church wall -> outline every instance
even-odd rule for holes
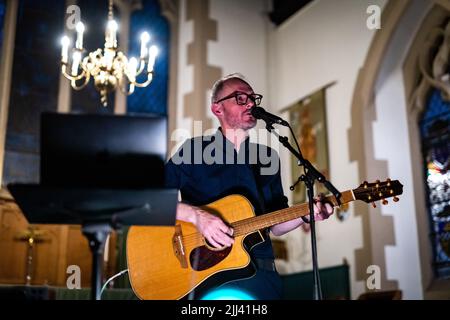
[[[428,225],[418,226],[421,221],[417,221],[418,215],[426,213],[416,206],[415,197],[424,197],[424,194],[414,194],[413,170],[420,168],[422,164],[414,163],[412,156],[414,150],[418,141],[410,138],[411,126],[417,126],[417,118],[412,118],[409,97],[405,96],[405,83],[412,80],[403,77],[406,56],[410,49],[412,41],[422,26],[422,22],[432,7],[432,3],[414,1],[402,18],[390,45],[385,55],[375,87],[375,110],[377,117],[373,124],[374,140],[374,149],[376,158],[385,160],[388,164],[388,172],[402,180],[405,192],[397,205],[399,209],[394,212],[387,207],[383,209],[383,215],[393,215],[396,239],[396,246],[386,247],[387,265],[387,272],[389,277],[398,279],[399,285],[403,290],[407,299],[423,299],[423,291],[429,284],[429,279],[423,280],[421,276],[430,277],[421,267],[418,229],[428,235]],[[429,269],[431,259],[426,261],[422,261],[422,266]],[[426,245],[431,248],[428,238]]]
[[[218,121],[212,114],[209,107],[211,88],[215,80],[230,73],[238,72],[244,75],[254,87],[254,89],[264,95],[263,101],[268,101],[267,68],[267,23],[268,1],[262,0],[239,1],[235,0],[224,1],[220,0],[210,0],[208,4],[207,16],[189,18],[189,10],[201,10],[195,5],[205,7],[205,2],[198,2],[180,1],[179,41],[177,115],[177,132],[173,134],[173,140],[182,141],[187,138],[187,132],[191,135],[200,135],[209,129],[218,127]],[[197,95],[197,103],[192,106],[186,98],[193,94]],[[200,23],[202,31],[195,33],[195,23]],[[195,53],[189,57],[193,47],[204,51]],[[195,76],[196,68],[205,71],[200,75]],[[197,109],[197,115],[192,114],[193,108]],[[197,80],[201,76],[208,78]],[[202,30],[208,28],[208,33]],[[195,125],[194,121],[201,121]]]
[[[330,169],[330,179],[337,188],[344,190],[357,187],[362,181],[358,181],[357,164],[351,161],[349,154],[348,132],[351,122],[351,104],[358,73],[363,64],[376,30],[371,30],[365,25],[369,15],[366,11],[369,5],[377,5],[382,9],[386,1],[350,1],[317,1],[294,16],[278,28],[272,30],[269,35],[270,65],[271,109],[275,112],[292,104],[333,81],[337,82],[326,90],[326,102],[328,137],[328,149]],[[349,218],[341,223],[333,216],[325,223],[317,223],[318,259],[320,267],[324,267],[342,264],[344,259],[350,264],[352,298],[356,298],[366,290],[364,278],[368,265],[358,266],[359,270],[355,270],[356,262],[355,251],[363,246],[363,233],[362,218],[355,213],[355,205],[350,205]],[[285,236],[291,257],[288,263],[282,265],[288,273],[311,269],[310,234],[297,230]],[[290,175],[290,168],[285,165],[283,175],[285,192],[289,195]],[[282,163],[288,163],[288,153],[282,153]],[[364,275],[357,279],[357,273]]]

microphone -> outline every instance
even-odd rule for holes
[[[263,120],[268,124],[272,124],[274,123],[285,126],[289,126],[288,122],[277,116],[266,111],[264,108],[255,106],[251,108],[251,113],[254,118]]]

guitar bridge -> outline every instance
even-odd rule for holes
[[[172,242],[174,253],[177,258],[179,261],[182,268],[187,268],[188,266],[182,240],[182,230],[180,225],[176,225],[175,228],[175,232],[172,238]]]

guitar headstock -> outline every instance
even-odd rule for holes
[[[381,182],[378,180],[372,183],[364,182],[357,188],[353,190],[354,195],[356,200],[361,200],[368,203],[372,203],[372,205],[376,208],[375,201],[382,200],[382,204],[386,205],[389,202],[385,199],[392,197],[394,202],[400,201],[397,195],[401,195],[403,191],[403,185],[397,180],[392,180],[388,179],[385,181]]]

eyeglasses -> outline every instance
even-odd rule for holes
[[[255,104],[256,105],[260,105],[263,96],[259,94],[249,94],[242,92],[234,92],[229,95],[218,100],[214,103],[218,103],[227,99],[234,98],[236,99],[236,103],[239,105],[244,105],[248,103],[248,99],[250,98]]]

